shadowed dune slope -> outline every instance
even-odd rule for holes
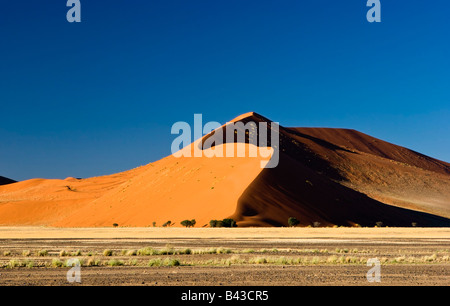
[[[384,203],[440,215],[449,218],[450,214],[450,164],[432,158],[400,146],[383,141],[354,130],[323,128],[296,128],[291,130],[293,139],[301,141],[340,174],[339,183],[354,190],[365,194]]]
[[[0,176],[0,185],[5,185],[14,183],[17,182],[13,180],[2,176]]]
[[[154,221],[158,227],[169,220],[178,227],[183,219],[195,219],[198,226],[206,226],[210,220],[231,217],[237,220],[239,226],[286,226],[289,217],[297,217],[303,226],[318,224],[322,226],[341,225],[351,226],[357,224],[364,226],[374,226],[377,221],[390,226],[411,226],[413,222],[420,226],[450,226],[450,164],[375,138],[354,130],[326,128],[287,128],[279,126],[279,166],[269,169],[261,168],[262,157],[180,157],[169,156],[151,164],[113,175],[83,179],[48,180],[37,179],[0,186],[0,225],[43,225],[69,227],[110,226],[114,223],[124,226],[152,226]],[[254,126],[244,132],[244,140],[234,136],[227,142],[225,125],[184,149],[192,151],[202,143],[211,145],[203,153],[218,150],[224,152],[232,145],[236,144],[247,152],[256,147],[248,144],[250,136],[259,137],[260,126]],[[233,123],[267,123],[269,132],[274,126],[269,119],[255,113],[248,113],[233,119]],[[271,146],[273,138],[269,137],[266,146]],[[220,141],[223,145],[210,140]]]
[[[380,221],[389,226],[411,226],[413,222],[423,226],[450,226],[449,219],[431,214],[393,206],[385,204],[327,178],[313,171],[309,168],[286,155],[281,154],[279,166],[272,169],[264,169],[239,199],[237,209],[233,217],[243,226],[271,225],[276,226],[286,225],[286,221],[290,217],[295,217],[300,220],[302,225],[312,225],[329,226],[336,225],[353,226],[357,224],[364,226],[373,226]]]

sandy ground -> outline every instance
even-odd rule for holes
[[[81,268],[81,284],[75,283],[68,283],[66,277],[67,269],[54,268],[44,269],[17,269],[6,271],[1,271],[0,282],[2,286],[32,285],[59,286],[75,285],[96,286],[186,286],[290,286],[424,286],[450,286],[450,266],[446,265],[397,265],[383,266],[381,270],[381,283],[369,283],[365,277],[369,267],[348,265],[336,266],[263,266],[241,267],[237,266],[227,267],[181,267],[173,268],[169,267],[149,268],[138,267],[94,268]]]
[[[361,228],[266,228],[226,229],[136,228],[124,228],[66,229],[28,227],[24,228],[9,228],[0,228],[0,278],[0,286],[33,285],[138,285],[163,286],[197,285],[216,286],[255,286],[342,285],[371,286],[386,285],[450,285],[450,229]],[[53,259],[79,258],[86,260],[89,252],[102,262],[113,259],[125,261],[135,260],[140,263],[136,266],[127,265],[114,267],[106,265],[95,267],[81,266],[82,284],[68,283],[66,276],[69,267],[54,268],[50,264]],[[147,256],[125,256],[122,251],[151,247],[157,249],[167,248],[169,244],[171,248],[199,250],[222,247],[230,250],[231,254],[203,254]],[[286,264],[251,264],[251,258],[259,257],[270,258],[294,258],[298,256],[309,259],[310,263],[296,265]],[[369,283],[366,278],[369,268],[364,261],[368,258],[379,258],[384,260],[381,266],[381,283]],[[155,257],[180,259],[182,266],[149,267],[146,262]],[[30,260],[36,263],[35,267],[19,267],[9,268],[4,265],[12,260]],[[340,263],[326,264],[326,259],[334,256],[357,259],[358,263]],[[83,255],[60,258],[60,250],[74,251],[79,250]],[[246,262],[229,265],[216,264],[234,256]],[[415,262],[391,263],[394,258],[416,258]],[[34,252],[45,249],[49,254],[39,258]],[[113,256],[107,258],[102,254],[105,249],[113,250]],[[321,264],[312,264],[312,258],[318,259]],[[23,251],[28,251],[32,254],[24,258]],[[429,262],[421,258],[438,258]]]
[[[416,238],[439,239],[439,238],[450,239],[450,228],[349,228],[345,227],[337,228],[235,228],[231,229],[221,228],[164,228],[158,227],[154,228],[148,227],[141,228],[125,227],[113,228],[109,227],[101,228],[64,228],[42,227],[0,227],[0,239],[50,239],[81,238],[85,239],[100,238],[167,238],[172,239],[176,238],[221,239],[228,238],[226,239],[245,238],[252,239],[256,238],[269,239],[320,239],[318,238],[331,239],[349,238],[356,239],[393,239]]]

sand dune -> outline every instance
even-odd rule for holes
[[[0,176],[0,185],[5,185],[10,184],[15,182],[17,182],[13,180],[2,176]]]
[[[263,158],[237,157],[215,158],[169,156],[154,163],[125,172],[107,176],[84,179],[69,178],[62,180],[37,179],[0,186],[0,225],[40,225],[66,227],[110,226],[114,223],[124,226],[151,226],[155,221],[158,227],[169,220],[177,226],[185,219],[196,219],[198,227],[206,226],[211,219],[235,218],[240,226],[286,226],[288,218],[293,216],[299,219],[302,227],[318,223],[322,226],[341,225],[351,226],[356,224],[371,226],[380,221],[389,226],[410,226],[413,222],[420,226],[450,226],[450,164],[383,141],[353,130],[325,128],[279,128],[279,166],[270,170],[259,167]],[[270,127],[270,120],[255,113],[247,113],[232,120],[243,122],[268,122]],[[222,144],[207,150],[225,150],[236,141],[227,144],[225,135]],[[192,150],[194,146],[214,135],[209,134],[183,150]],[[253,145],[241,143],[248,152]]]

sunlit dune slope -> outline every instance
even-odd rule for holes
[[[144,226],[152,226],[154,221],[159,226],[168,221],[180,226],[180,221],[196,219],[197,226],[207,225],[211,219],[220,219],[231,215],[236,207],[236,199],[240,196],[261,170],[258,159],[252,158],[216,158],[198,157],[194,158],[186,157],[177,158],[170,156],[144,167],[139,173],[126,181],[118,187],[106,193],[101,197],[78,209],[72,214],[52,224],[56,226],[109,226],[115,222],[121,225]]]
[[[169,220],[179,226],[181,221],[187,219],[195,219],[198,227],[208,224],[211,219],[220,219],[232,214],[236,207],[236,200],[261,170],[259,158],[211,158],[201,157],[193,158],[185,157],[177,158],[170,156],[156,162],[127,172],[106,176],[79,180],[71,178],[64,180],[50,180],[36,179],[5,186],[0,189],[0,225],[45,225],[66,227],[97,226],[110,226],[114,223],[124,226],[152,226],[154,221],[158,227]]]

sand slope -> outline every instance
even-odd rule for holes
[[[218,158],[169,156],[151,164],[114,175],[84,179],[47,180],[37,179],[0,186],[0,225],[44,225],[66,227],[110,226],[114,223],[124,226],[151,226],[155,221],[158,227],[169,220],[177,226],[185,219],[196,219],[198,227],[206,226],[210,220],[231,217],[238,221],[239,226],[285,226],[289,217],[296,216],[304,227],[319,222],[322,226],[337,225],[355,225],[372,226],[379,221],[391,226],[410,226],[413,221],[419,226],[450,226],[450,164],[428,157],[416,152],[383,141],[353,130],[324,128],[280,128],[280,156],[278,168],[263,169],[259,166],[263,158],[236,157]],[[248,113],[235,118],[233,122],[268,122],[271,129],[270,120],[255,113]],[[232,143],[213,147],[207,150],[223,150],[239,141],[235,137]],[[185,149],[192,151],[195,146],[215,135],[211,133]],[[252,144],[237,144],[250,151]],[[247,143],[249,134],[258,133],[258,129],[245,134]]]

